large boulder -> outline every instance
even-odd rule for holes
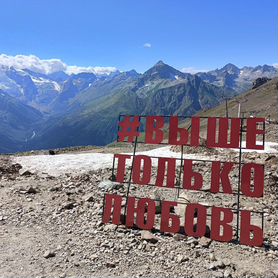
[[[270,80],[272,80],[266,77],[259,77],[261,78],[257,78],[253,83],[253,85],[252,89],[254,89],[264,84],[268,81]]]

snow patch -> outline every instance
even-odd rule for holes
[[[55,81],[50,80],[39,77],[35,77],[31,76],[32,81],[37,85],[35,86],[45,86],[43,85],[50,86],[55,90],[59,92],[61,91],[61,86]]]
[[[0,83],[0,89],[5,90],[10,89],[7,85],[3,84]]]
[[[66,173],[77,173],[75,174],[86,172],[92,170],[97,170],[103,168],[107,168],[111,167],[113,159],[113,154],[87,153],[81,153],[79,154],[62,154],[51,156],[53,155],[39,155],[16,157],[15,160],[16,162],[21,164],[24,170],[28,170],[35,173],[40,174],[48,173],[49,175],[58,176],[62,175]]]
[[[21,164],[24,170],[28,170],[35,173],[40,174],[46,173],[55,176],[60,176],[66,173],[71,173],[78,174],[105,168],[112,168],[113,154],[107,153],[95,153],[91,152],[89,153],[66,154],[50,155],[44,155],[22,156],[14,158],[15,162]],[[147,151],[137,152],[136,154],[146,155],[156,157],[163,157],[180,158],[180,153],[171,151],[171,146],[167,146]],[[250,152],[255,151],[259,153],[278,153],[278,143],[270,142],[265,142],[265,150],[243,150],[243,152]],[[184,154],[184,159],[186,159],[214,160],[215,157],[196,154],[191,154],[188,153]],[[157,159],[153,159],[153,165],[157,167]],[[127,160],[127,165],[130,166],[131,162]],[[237,148],[235,151],[239,151]],[[244,142],[243,146],[245,146]]]
[[[60,92],[61,91],[61,87],[58,83],[54,81],[53,84],[56,91]]]
[[[52,156],[53,155],[39,155],[27,156],[15,157],[14,159],[17,163],[21,164],[24,170],[28,170],[35,173],[40,174],[46,173],[50,175],[57,176],[63,175],[66,173],[73,173],[77,174],[84,173],[89,171],[101,169],[106,168],[112,168],[113,154],[105,153],[80,153],[76,154],[60,154]],[[159,148],[147,151],[135,153],[138,154],[142,154],[150,156],[180,158],[180,153],[177,153],[170,150],[170,145],[165,147]],[[208,157],[198,155],[194,154],[187,154],[183,157],[190,159],[208,159]],[[154,165],[158,164],[157,163],[157,159],[154,159]],[[130,161],[126,164],[130,166]]]

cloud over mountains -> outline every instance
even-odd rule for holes
[[[38,73],[49,74],[60,71],[63,71],[69,74],[73,73],[76,74],[82,72],[90,72],[101,75],[105,74],[109,74],[118,70],[114,67],[98,67],[100,66],[92,67],[81,67],[73,65],[68,65],[59,59],[41,59],[34,55],[20,55],[12,56],[4,54],[0,54],[0,66],[13,67],[17,69],[28,69]]]

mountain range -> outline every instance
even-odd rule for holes
[[[266,65],[254,67],[247,67],[239,68],[232,64],[227,64],[223,68],[195,74],[184,73],[160,61],[143,74],[138,73],[134,70],[124,72],[116,71],[106,74],[97,74],[90,72],[83,72],[75,74],[69,74],[63,71],[54,72],[47,74],[26,69],[22,69],[0,65],[0,137],[1,141],[0,148],[1,153],[40,149],[59,148],[80,145],[105,145],[116,139],[117,120],[120,113],[153,115],[157,114],[185,115],[190,116],[200,111],[215,107],[225,99],[238,95],[252,88],[253,82],[258,78],[270,79],[278,75],[275,67]]]

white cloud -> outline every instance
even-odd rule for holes
[[[146,43],[142,46],[145,48],[151,48],[152,47],[151,43]]]
[[[105,74],[109,74],[118,70],[114,67],[88,67],[70,66],[66,64],[60,59],[41,59],[34,55],[21,55],[11,56],[4,54],[0,54],[0,65],[9,67],[13,67],[17,69],[28,69],[39,73],[48,74],[60,71],[64,71],[70,74],[72,73],[76,74],[82,72],[90,72],[101,75]]]
[[[278,69],[278,63],[274,63],[273,66]]]
[[[85,67],[71,66],[67,66],[66,72],[69,74],[77,74],[83,72],[90,72],[99,75],[108,75],[113,72],[117,71],[117,68],[113,67]]]
[[[29,69],[33,71],[46,74],[59,71],[64,71],[67,67],[65,63],[64,63],[59,59],[54,59],[44,60],[40,59],[36,56],[32,55],[27,55],[29,56],[24,55],[8,56],[10,55],[1,54],[0,57],[0,65],[8,66],[9,67],[13,67],[17,69]]]
[[[200,72],[206,72],[210,70],[204,69],[199,69],[192,67],[185,67],[180,70],[181,72],[194,74]]]

